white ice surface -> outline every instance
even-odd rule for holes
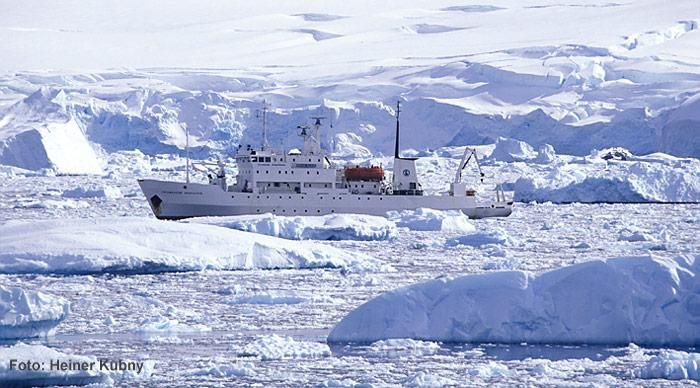
[[[690,353],[677,350],[666,349],[661,351],[656,355],[652,356],[643,366],[635,370],[635,376],[647,379],[656,379],[685,380],[687,379],[700,381],[700,353]]]
[[[194,334],[206,332],[211,332],[211,328],[201,324],[187,324],[181,323],[177,320],[164,317],[159,317],[143,321],[139,328],[134,331],[137,333],[149,336],[156,335],[167,335],[190,334]]]
[[[338,323],[328,337],[329,342],[368,342],[390,338],[411,338],[427,340],[467,342],[623,344],[631,342],[650,345],[696,346],[700,341],[700,295],[698,291],[700,260],[685,255],[672,259],[650,256],[641,256],[589,261],[537,274],[515,271],[468,275],[451,279],[442,278],[388,292],[357,308]]]
[[[512,240],[506,231],[500,228],[492,228],[489,230],[479,231],[448,239],[445,245],[450,246],[465,245],[475,247],[481,247],[487,245],[499,245],[510,244]]]
[[[294,358],[322,358],[331,356],[330,348],[324,343],[305,341],[298,341],[291,337],[272,334],[259,337],[239,351],[239,356],[256,357],[262,360],[274,360]]]
[[[459,210],[443,211],[424,208],[419,208],[415,210],[391,211],[387,213],[387,217],[399,227],[404,227],[414,231],[436,231],[462,233],[467,233],[475,231],[476,229],[467,216]]]
[[[36,291],[28,290],[16,287],[5,287],[0,284],[0,339],[11,339],[36,337],[46,335],[56,326],[67,317],[70,312],[70,302],[64,298]]]
[[[346,252],[337,248],[306,242],[302,243],[223,228],[217,226],[160,221],[149,218],[118,217],[89,219],[51,220],[34,222],[10,221],[0,225],[0,273],[57,273],[64,274],[109,272],[134,273],[215,269],[329,268],[344,268],[350,270],[365,270],[376,268],[377,261],[363,254]]]
[[[585,158],[578,160],[574,159],[567,163],[558,163],[539,168],[541,172],[537,174],[530,174],[523,170],[522,175],[514,184],[515,200],[526,202],[530,201],[562,203],[566,202],[700,202],[700,159],[682,159],[663,154],[652,154],[644,156],[631,156],[626,160],[606,160],[601,158],[599,153],[595,153]]]
[[[367,241],[392,239],[396,234],[396,229],[393,223],[382,217],[353,214],[331,214],[322,216],[292,217],[274,215],[269,213],[261,215],[218,217],[206,217],[190,219],[185,222],[190,222],[213,225],[294,240],[363,240]]]

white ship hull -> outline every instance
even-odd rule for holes
[[[427,195],[378,195],[315,193],[310,194],[284,193],[253,193],[225,191],[219,186],[213,185],[143,179],[138,181],[156,217],[160,219],[178,219],[203,216],[223,216],[271,213],[281,215],[321,215],[335,213],[352,213],[385,216],[387,211],[423,208],[429,208],[439,210],[460,210],[471,218],[502,217],[510,215],[512,211],[512,202],[496,201],[479,204],[473,196]]]

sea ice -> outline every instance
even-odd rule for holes
[[[512,239],[506,231],[500,228],[493,228],[489,230],[480,231],[449,239],[445,242],[447,246],[451,246],[466,245],[475,247],[479,247],[487,245],[502,245],[511,243]]]
[[[65,198],[99,198],[114,199],[121,198],[122,196],[121,190],[117,187],[109,185],[78,187],[63,191],[62,196]]]
[[[439,351],[440,347],[439,343],[433,342],[416,340],[408,338],[397,338],[393,339],[381,340],[371,344],[367,350],[370,357],[388,358],[391,359],[395,358],[418,357],[435,354]]]
[[[190,219],[186,221],[213,225],[289,239],[296,240],[385,240],[394,238],[396,234],[396,227],[384,217],[355,214],[331,214],[322,216],[292,217],[265,214],[261,215],[218,217],[206,217]]]
[[[458,386],[459,384],[458,382],[451,379],[427,372],[423,371],[419,371],[419,372],[411,376],[402,383],[404,387],[422,388],[433,387]]]
[[[149,273],[171,271],[195,271],[207,269],[233,270],[240,269],[322,268],[341,268],[351,271],[364,271],[378,269],[378,261],[363,254],[353,253],[315,243],[290,241],[209,225],[161,221],[149,218],[117,217],[111,218],[29,221],[10,221],[0,226],[0,273],[48,273],[65,274],[110,273]]]
[[[414,231],[437,231],[461,233],[468,233],[476,230],[474,226],[465,214],[458,210],[453,210],[443,211],[424,208],[419,208],[415,210],[391,211],[387,213],[388,218],[392,221],[399,227],[404,227]]]
[[[136,361],[126,360],[121,360],[133,367],[128,370],[112,370],[108,363],[104,367],[95,356],[80,356],[63,353],[42,345],[32,345],[20,343],[10,347],[0,348],[0,386],[43,386],[66,385],[109,384],[116,382],[124,382],[138,380],[150,377],[154,369],[155,362],[151,360]],[[77,370],[58,370],[50,367],[52,362],[87,363],[90,368],[81,368]],[[11,365],[11,359],[20,362],[32,361],[44,366],[36,370],[21,370],[15,365]],[[139,372],[137,363],[143,363]]]
[[[196,370],[192,375],[199,376],[224,377],[236,377],[251,376],[255,375],[255,366],[249,362],[233,364],[218,364],[210,361],[208,364]]]
[[[239,352],[239,356],[251,356],[258,357],[262,360],[274,360],[292,358],[321,358],[331,356],[330,348],[323,343],[304,341],[298,341],[288,336],[282,336],[274,334],[271,335],[261,336],[254,341],[248,344]]]
[[[700,296],[697,285],[700,260],[694,257],[680,256],[674,259],[651,256],[641,256],[589,261],[537,274],[521,271],[494,272],[468,275],[452,279],[441,278],[388,292],[364,304],[349,314],[333,329],[328,338],[329,342],[368,342],[392,338],[409,338],[438,341],[512,343],[537,343],[626,344],[632,342],[645,345],[696,346],[700,343]]]
[[[167,335],[190,334],[209,332],[213,329],[209,327],[201,324],[185,324],[181,323],[177,320],[164,317],[160,317],[146,320],[136,329],[137,333],[148,335]]]
[[[30,291],[15,287],[5,287],[0,285],[0,339],[11,339],[36,337],[46,335],[56,326],[67,317],[70,311],[70,303],[64,298],[36,291]]]

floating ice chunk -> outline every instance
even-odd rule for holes
[[[63,353],[42,345],[31,345],[20,343],[10,347],[0,349],[0,386],[32,386],[79,385],[132,381],[150,377],[154,370],[155,362],[151,360],[134,361],[122,359],[120,364],[115,364],[110,360],[102,361],[93,356],[80,356]],[[44,367],[37,370],[21,370],[15,365],[11,365],[11,360],[17,360],[17,362],[35,362]],[[80,363],[80,367],[69,370],[63,370],[51,367],[52,363]]]
[[[248,362],[244,362],[233,364],[217,364],[213,362],[209,362],[208,364],[196,370],[192,375],[199,376],[224,377],[239,377],[252,376],[256,374],[254,364]]]
[[[485,364],[480,364],[476,366],[471,367],[467,370],[467,374],[473,377],[477,377],[481,378],[486,379],[497,377],[502,377],[510,375],[510,369],[505,365],[499,362],[494,361],[490,361]]]
[[[99,198],[114,199],[121,198],[122,194],[119,188],[112,186],[108,185],[99,186],[77,187],[73,189],[63,191],[62,196],[65,198]]]
[[[355,381],[351,379],[345,379],[341,380],[335,379],[330,379],[315,386],[318,388],[371,388],[374,387],[370,384],[360,384]]]
[[[207,217],[190,219],[186,222],[202,223],[289,239],[297,240],[386,240],[396,237],[396,228],[394,224],[382,217],[354,214],[333,214],[321,216],[292,217],[278,216],[271,214],[262,215],[219,217]]]
[[[480,231],[453,238],[447,240],[445,245],[449,246],[466,245],[475,247],[479,247],[487,245],[499,245],[510,244],[512,240],[506,231],[500,228],[495,228],[485,231]]]
[[[530,145],[525,142],[509,138],[500,137],[496,143],[494,150],[490,156],[489,159],[496,161],[509,162],[513,162],[528,161],[536,158],[538,155]]]
[[[537,156],[534,161],[535,163],[542,164],[548,164],[556,160],[556,154],[553,146],[549,144],[544,144],[538,151]]]
[[[691,353],[675,350],[661,350],[658,354],[651,357],[646,364],[635,371],[635,376],[641,378],[650,379],[661,378],[659,379],[682,380],[688,379],[700,381],[700,353]]]
[[[323,343],[303,341],[298,341],[288,336],[282,336],[274,334],[260,337],[253,342],[246,345],[238,356],[253,356],[258,357],[262,360],[292,359],[301,358],[321,358],[330,356],[331,352],[327,344]]]
[[[381,340],[373,343],[367,348],[370,357],[391,358],[420,357],[422,356],[435,354],[439,351],[440,347],[438,343],[434,342],[415,340],[408,338],[401,339],[393,339]]]
[[[351,271],[365,271],[380,268],[379,262],[363,254],[353,253],[315,243],[291,241],[208,225],[162,221],[148,218],[119,217],[110,218],[32,221],[10,221],[0,226],[0,273],[56,273],[60,274],[117,273],[152,273],[168,271],[194,271],[208,269],[230,270],[241,269],[313,268],[341,268]]]
[[[626,228],[619,233],[618,239],[619,241],[638,242],[653,241],[654,239],[653,237],[641,230],[629,228]]]
[[[7,339],[28,338],[42,336],[49,334],[51,330],[67,317],[70,311],[70,303],[64,298],[40,292],[30,291],[15,287],[8,287],[0,286],[0,339]]]
[[[457,386],[460,384],[457,381],[431,373],[423,371],[420,371],[414,375],[413,375],[403,382],[403,386],[408,387],[434,387]]]
[[[452,279],[441,278],[388,292],[364,304],[346,316],[330,333],[328,342],[370,342],[391,338],[412,338],[425,340],[462,342],[627,344],[631,342],[647,345],[694,346],[700,341],[700,296],[697,291],[697,278],[700,268],[698,257],[681,256],[674,259],[651,256],[623,257],[585,262],[537,274],[522,271],[496,272],[468,275]]]
[[[148,319],[141,323],[141,326],[134,331],[137,333],[151,335],[167,335],[190,334],[209,332],[213,329],[209,327],[201,324],[183,324],[176,320],[165,317],[159,317],[152,319]]]
[[[461,233],[468,233],[477,230],[465,214],[458,210],[453,210],[443,211],[424,208],[419,208],[415,210],[391,211],[387,212],[388,219],[395,222],[397,227],[404,227],[414,231],[437,231]]]

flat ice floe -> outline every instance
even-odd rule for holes
[[[487,245],[501,245],[510,243],[512,240],[506,231],[500,228],[493,228],[490,230],[480,231],[467,234],[446,240],[446,246],[468,245],[467,246],[479,247]]]
[[[171,271],[193,271],[209,269],[226,270],[251,269],[309,268],[341,268],[353,271],[371,270],[378,267],[378,261],[360,253],[351,253],[335,248],[313,243],[291,241],[208,225],[160,221],[148,218],[124,217],[107,218],[33,221],[10,221],[0,226],[0,273],[43,273],[66,274],[111,273],[151,273]]]
[[[333,330],[328,338],[329,342],[369,342],[390,338],[411,338],[424,340],[466,342],[581,344],[625,344],[632,343],[656,346],[697,346],[700,342],[700,296],[698,285],[700,262],[697,258],[682,256],[672,259],[648,256],[589,261],[537,274],[520,271],[498,272],[468,275],[456,278],[441,278],[388,292],[364,304],[346,316]]]
[[[424,208],[419,208],[415,210],[391,211],[387,212],[387,217],[399,227],[404,227],[414,231],[437,231],[463,233],[468,233],[476,230],[474,226],[465,214],[458,210],[453,210],[443,211]]]
[[[395,225],[383,217],[355,214],[331,214],[322,216],[292,217],[265,214],[261,215],[217,217],[205,217],[186,220],[190,222],[208,224],[278,237],[286,239],[299,240],[386,240],[395,237],[397,232]]]
[[[40,292],[26,290],[16,287],[8,287],[0,286],[0,339],[12,339],[37,337],[47,335],[56,326],[67,317],[70,311],[70,303],[64,298]]]
[[[132,381],[147,378],[153,373],[155,362],[150,360],[137,361],[123,360],[121,365],[115,365],[109,360],[103,363],[94,356],[82,356],[63,353],[42,345],[32,345],[20,343],[10,347],[0,348],[0,386],[15,386],[22,387],[29,386],[84,385],[100,383],[107,384],[118,382]],[[39,370],[22,370],[16,365],[11,365],[11,359],[20,362],[34,361],[40,365]],[[57,362],[74,364],[81,363],[81,367],[70,370],[60,370],[59,365],[55,368],[50,365]]]

